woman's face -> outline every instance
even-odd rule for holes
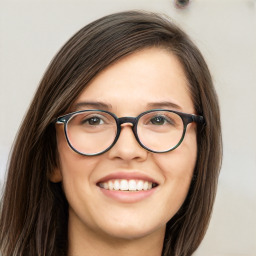
[[[64,191],[69,204],[69,226],[70,232],[77,232],[81,234],[92,234],[129,239],[137,238],[156,233],[164,233],[166,224],[175,214],[183,203],[189,188],[196,160],[197,150],[195,123],[189,124],[183,143],[178,148],[167,153],[152,153],[141,147],[136,140],[129,124],[123,125],[119,139],[109,151],[97,156],[83,156],[76,153],[69,147],[65,138],[63,126],[57,124],[57,140],[60,163],[59,169],[55,171],[51,181],[62,181]],[[77,110],[100,108],[112,112],[118,117],[130,116],[134,117],[145,111],[155,108],[175,110],[187,113],[195,113],[184,72],[178,60],[173,54],[162,49],[150,48],[134,53],[110,66],[96,76],[82,92],[72,107],[72,111]],[[99,186],[99,182],[107,184],[110,180],[117,183],[123,180],[139,182],[144,185],[148,181],[158,184],[155,188],[139,191],[121,191],[105,189]]]

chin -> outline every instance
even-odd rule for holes
[[[144,237],[149,236],[155,233],[161,232],[165,232],[165,225],[159,227],[158,225],[144,225],[140,224],[126,223],[121,223],[123,224],[113,226],[111,227],[106,227],[105,232],[111,237],[117,238],[120,239],[130,240],[139,239]]]

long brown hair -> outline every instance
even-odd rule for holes
[[[68,205],[60,183],[51,183],[48,178],[58,164],[58,156],[56,146],[56,136],[54,120],[68,109],[88,83],[101,71],[115,61],[134,52],[147,47],[162,47],[169,50],[177,56],[182,64],[187,78],[192,99],[197,113],[204,116],[205,123],[197,128],[198,155],[193,178],[187,198],[179,211],[167,224],[164,246],[162,255],[183,256],[191,255],[197,248],[204,237],[210,218],[216,193],[217,181],[221,163],[222,150],[219,107],[217,98],[207,66],[201,54],[185,33],[165,17],[156,14],[136,11],[131,11],[109,15],[93,22],[78,31],[63,47],[51,62],[41,82],[19,131],[11,153],[4,193],[1,205],[0,226],[0,251],[3,256],[66,256],[68,243],[67,233],[68,213]]]

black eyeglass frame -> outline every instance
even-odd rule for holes
[[[181,144],[184,139],[187,127],[189,123],[195,122],[199,124],[204,124],[204,117],[200,115],[190,114],[185,113],[177,111],[165,109],[154,109],[147,111],[143,112],[136,117],[121,117],[119,118],[114,114],[108,111],[96,109],[92,109],[88,110],[82,110],[74,112],[58,117],[55,124],[64,124],[64,130],[66,139],[71,149],[77,153],[81,155],[88,156],[94,156],[102,154],[106,152],[112,148],[115,144],[120,136],[121,130],[121,125],[125,123],[131,123],[133,132],[136,139],[140,146],[149,151],[155,153],[164,153],[169,152],[177,148]],[[73,115],[86,112],[91,112],[94,111],[106,113],[112,116],[116,122],[117,130],[116,136],[112,144],[104,150],[100,152],[96,153],[90,154],[83,153],[74,148],[70,142],[67,133],[67,128],[68,122],[72,117]],[[137,126],[140,118],[145,115],[152,112],[164,112],[171,112],[176,114],[180,116],[182,120],[183,124],[183,132],[181,138],[176,146],[164,151],[155,151],[151,149],[146,147],[140,140],[138,136],[137,130]]]

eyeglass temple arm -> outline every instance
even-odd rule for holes
[[[61,116],[56,119],[58,120],[55,120],[56,124],[64,124],[68,121],[71,116],[71,114],[66,115],[62,116]]]
[[[206,121],[204,121],[204,117],[199,115],[191,115],[192,121],[198,123],[202,124]]]

